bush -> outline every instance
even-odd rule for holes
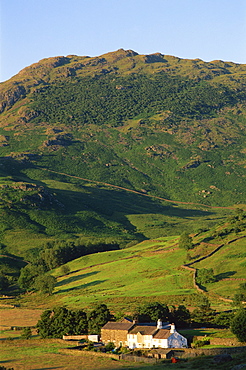
[[[36,289],[42,292],[42,293],[51,295],[53,291],[56,284],[56,279],[54,276],[50,275],[41,275],[36,278],[34,285],[35,289]]]
[[[214,320],[214,322],[216,325],[224,327],[229,328],[234,314],[233,312],[222,312],[216,316]]]
[[[114,343],[110,342],[106,344],[105,348],[106,352],[109,352],[115,349],[115,347]]]
[[[197,348],[199,348],[205,345],[209,345],[210,343],[210,342],[209,338],[205,338],[200,340],[195,340],[193,343],[192,347]]]
[[[30,339],[32,335],[32,332],[30,327],[26,327],[24,328],[23,329],[21,334],[21,338],[26,339]]]
[[[241,308],[232,320],[231,325],[231,329],[232,333],[236,335],[237,339],[241,342],[246,342],[246,310],[245,308]]]
[[[197,270],[197,274],[196,281],[199,285],[202,285],[207,283],[211,283],[216,281],[216,279],[214,275],[213,269],[211,268],[209,269],[204,268]]]
[[[188,250],[193,248],[194,246],[192,242],[192,237],[190,237],[188,233],[185,232],[181,234],[179,242],[179,248],[185,249]]]

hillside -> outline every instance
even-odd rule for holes
[[[96,304],[105,303],[115,313],[133,312],[140,303],[157,301],[171,305],[183,304],[191,309],[200,305],[204,296],[208,298],[214,308],[220,311],[232,308],[231,303],[239,284],[245,282],[245,230],[246,214],[241,221],[230,218],[224,222],[206,231],[202,231],[192,236],[193,248],[188,251],[179,247],[179,237],[165,237],[144,241],[136,245],[124,249],[107,251],[83,256],[67,263],[68,272],[63,271],[63,266],[57,268],[50,272],[57,278],[55,290],[51,296],[35,293],[22,295],[16,300],[2,300],[3,303],[12,304],[18,303],[22,308],[44,308],[62,305],[73,308],[80,307],[88,309]],[[194,268],[198,272],[204,268],[213,270],[215,281],[196,286],[194,284]]]
[[[122,248],[147,239],[178,235],[185,230],[195,233],[202,228],[209,228],[233,213],[233,208],[245,208],[245,133],[246,111],[245,100],[246,66],[222,61],[204,62],[200,59],[188,60],[160,54],[140,55],[133,51],[121,49],[98,57],[74,56],[47,58],[24,69],[9,80],[1,84],[0,133],[0,230],[2,252],[10,265],[10,256],[28,259],[31,254],[57,240],[75,242],[81,246],[87,243],[117,243]]]

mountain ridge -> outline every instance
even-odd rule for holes
[[[41,83],[46,83],[52,81],[52,76],[48,75],[53,69],[57,68],[61,76],[65,78],[76,75],[78,70],[80,71],[89,67],[103,66],[102,67],[100,73],[114,73],[122,68],[117,62],[127,58],[129,63],[127,68],[132,69],[136,68],[136,65],[143,63],[148,64],[159,63],[166,65],[158,69],[169,73],[176,72],[180,69],[178,65],[188,64],[187,74],[195,71],[191,77],[195,77],[210,79],[215,75],[231,74],[229,68],[239,72],[245,65],[231,62],[215,61],[205,62],[200,59],[183,59],[176,57],[159,53],[155,53],[147,55],[141,55],[131,50],[120,49],[115,52],[110,52],[97,57],[81,56],[61,56],[46,58],[23,69],[17,74],[6,81],[1,83],[0,85],[8,85],[11,81],[14,85],[10,86],[9,93],[13,88],[13,93],[9,95],[7,90],[6,95],[2,94],[0,96],[3,101],[1,104],[0,113],[6,107],[10,106],[17,101],[19,97],[23,96],[29,92],[33,87],[37,86]],[[199,69],[206,66],[206,73],[200,76]],[[113,69],[104,69],[103,67],[108,65],[112,65]],[[95,68],[94,74],[98,73],[97,69]],[[29,80],[25,76],[30,74]],[[171,65],[174,67],[166,70]],[[140,71],[143,69],[140,64]]]
[[[246,126],[246,65],[220,61],[204,62],[200,59],[190,60],[157,53],[142,55],[130,50],[120,50],[95,57],[69,55],[47,58],[26,68],[1,85],[0,144],[0,199],[2,219],[0,227],[2,242],[13,253],[17,250],[20,255],[31,246],[24,246],[28,238],[40,246],[51,238],[66,239],[96,237],[118,239],[125,245],[135,240],[181,233],[186,227],[191,231],[195,231],[202,219],[206,227],[214,223],[216,218],[226,217],[231,211],[225,209],[224,217],[219,211],[208,212],[214,207],[245,208]],[[20,235],[20,247],[15,245],[14,235]],[[180,205],[171,207],[172,201]]]

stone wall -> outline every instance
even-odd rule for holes
[[[241,346],[241,343],[235,338],[210,338],[210,344],[212,345],[229,346]]]
[[[203,355],[208,356],[213,356],[221,354],[231,354],[241,352],[246,352],[246,346],[241,346],[237,347],[233,346],[235,347],[219,348],[207,348],[201,349],[203,348],[195,349],[184,349],[178,350],[180,349],[174,349],[174,356],[177,357],[182,358],[186,358],[195,357]]]
[[[153,363],[157,363],[158,362],[157,358],[150,358],[141,356],[137,356],[126,354],[121,354],[119,358],[120,358],[120,360],[135,362]]]
[[[87,335],[63,335],[63,338],[61,339],[66,340],[73,340],[77,341],[85,339],[85,340],[89,338],[88,337]]]

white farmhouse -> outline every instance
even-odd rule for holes
[[[120,322],[109,322],[102,328],[101,333],[101,339],[103,343],[113,342],[117,346],[126,346],[132,349],[137,348],[180,348],[187,347],[187,339],[177,332],[174,324],[168,325],[167,323],[164,327],[161,321],[162,320],[158,320],[157,325],[149,324],[140,324],[128,321]]]
[[[127,335],[127,339],[128,347],[132,349],[137,348],[180,348],[187,347],[187,339],[177,332],[173,323],[170,329],[162,326],[162,323],[159,319],[155,327],[147,325],[137,325],[132,328]]]

